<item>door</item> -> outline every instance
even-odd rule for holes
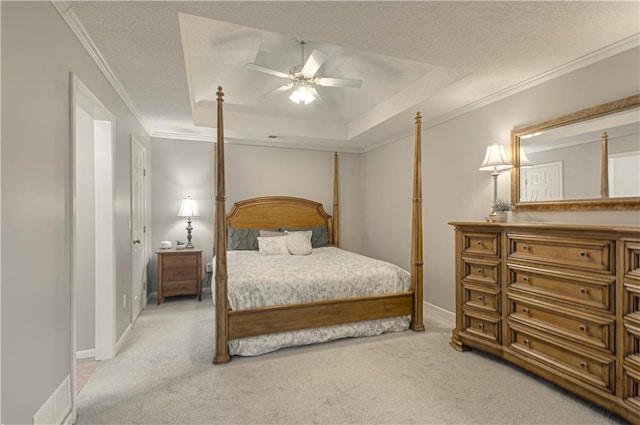
[[[132,323],[136,320],[141,311],[146,307],[147,293],[147,273],[146,250],[146,187],[145,183],[146,171],[146,151],[143,145],[132,135],[131,140],[131,186],[132,242],[132,266],[133,270],[132,289]]]
[[[525,199],[521,200],[532,202],[538,201],[559,200],[563,199],[562,172],[562,162],[552,162],[554,163],[537,164],[533,167],[523,169],[524,177],[521,181],[521,194],[525,194]]]

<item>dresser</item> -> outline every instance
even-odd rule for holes
[[[202,286],[202,249],[184,249],[180,250],[172,249],[161,249],[156,252],[158,259],[158,285],[157,302],[159,306],[164,297],[180,295],[197,295],[199,300],[201,300]]]
[[[458,351],[477,349],[500,357],[617,414],[631,423],[640,424],[640,227],[628,227],[550,224],[451,222],[455,230],[456,274],[456,327],[453,331],[450,344]]]

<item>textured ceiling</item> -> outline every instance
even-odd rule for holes
[[[586,57],[599,57],[595,53],[614,45],[626,50],[638,45],[640,2],[403,2],[234,1],[230,2],[105,2],[57,2],[63,16],[76,18],[125,92],[140,119],[152,135],[212,139],[215,111],[210,107],[218,84],[225,90],[225,136],[238,142],[360,151],[396,139],[411,132],[414,112],[420,110],[426,122],[435,122],[484,99],[526,83]],[[305,106],[292,104],[284,93],[263,99],[259,95],[282,84],[282,79],[245,68],[244,63],[252,62],[285,72],[300,62],[299,39],[307,41],[307,55],[316,47],[329,55],[319,73],[326,76],[362,79],[362,88],[319,88],[322,100]]]

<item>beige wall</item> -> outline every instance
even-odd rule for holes
[[[116,300],[127,294],[131,300],[131,278],[129,140],[131,133],[148,146],[150,138],[93,62],[51,3],[47,2],[3,2],[1,6],[2,56],[2,184],[1,188],[2,206],[2,365],[2,423],[31,423],[33,415],[71,371],[71,295],[70,254],[71,196],[69,73],[73,71],[115,116],[115,226],[117,273]],[[116,308],[117,334],[119,338],[130,323],[130,305],[125,310],[120,303]]]
[[[491,175],[478,169],[487,145],[498,143],[508,146],[511,129],[544,120],[640,92],[640,66],[639,49],[635,49],[547,82],[430,128],[425,128],[422,135],[423,146],[424,248],[425,271],[424,286],[425,300],[452,311],[454,307],[454,245],[452,228],[446,223],[453,220],[481,220],[489,213],[493,190]],[[365,188],[363,226],[363,251],[367,254],[397,262],[405,267],[409,264],[410,218],[410,169],[413,138],[409,137],[363,155],[363,169]],[[513,219],[524,221],[548,221],[594,223],[619,223],[640,225],[640,213],[636,211],[593,211],[589,212],[560,212],[514,213]],[[508,171],[498,177],[498,197],[509,199],[510,177]],[[412,125],[412,120],[408,119],[407,126]]]

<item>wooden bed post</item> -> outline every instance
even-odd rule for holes
[[[601,158],[601,198],[605,199],[609,198],[609,188],[608,157],[608,135],[606,131],[603,131],[601,137],[601,151],[602,149]]]
[[[421,117],[420,112],[417,112],[415,118],[415,140],[414,161],[412,215],[411,256],[411,287],[413,291],[413,313],[411,317],[410,328],[415,331],[424,331],[425,329],[423,322],[423,251],[422,228],[422,188],[421,143]]]
[[[225,169],[223,116],[223,96],[222,87],[218,87],[217,96],[217,134],[215,176],[216,191],[215,228],[215,241],[216,263],[215,284],[216,342],[215,356],[213,360],[214,364],[226,363],[230,361],[228,342],[227,270],[227,243],[226,210]]]
[[[339,209],[338,176],[338,153],[334,151],[334,161],[333,165],[334,169],[333,182],[333,216],[332,220],[333,226],[333,242],[335,247],[339,247]]]

